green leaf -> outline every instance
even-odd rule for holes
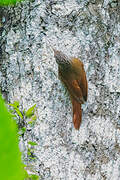
[[[7,105],[12,106],[20,118],[23,119],[23,116],[18,107],[19,107],[19,102],[18,101],[14,101],[14,103],[13,104],[9,104]]]
[[[32,115],[32,121],[35,121],[37,118],[35,114],[33,117]]]
[[[24,134],[26,131],[26,127],[24,127],[20,129],[19,134],[20,135]]]
[[[19,102],[18,101],[14,101],[14,105],[15,107],[19,107]]]
[[[15,110],[18,115],[21,119],[23,119],[23,115],[22,114],[18,108],[15,108]]]
[[[28,122],[28,124],[33,125],[34,121],[33,122],[32,120]]]
[[[18,101],[14,101],[14,103],[12,104],[7,104],[15,108],[18,108],[19,106],[19,102]]]
[[[36,104],[35,105],[29,108],[25,114],[26,117],[30,117],[34,114],[35,110]]]
[[[28,124],[32,125],[33,123],[33,121],[29,121]]]
[[[29,175],[29,178],[32,180],[39,180],[39,176],[32,174],[33,175]]]
[[[30,118],[32,119],[27,123],[30,124],[34,124],[35,120],[37,119],[36,115],[34,115]]]
[[[32,149],[28,148],[27,155],[30,156],[31,156],[31,150]]]
[[[37,145],[39,145],[35,142],[30,141],[27,143],[33,146]]]

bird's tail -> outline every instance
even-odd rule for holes
[[[74,98],[71,97],[73,109],[73,121],[75,129],[79,130],[82,119],[82,113],[81,104],[77,102]]]

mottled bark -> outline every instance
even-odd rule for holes
[[[34,104],[37,104],[37,119],[35,125],[28,128],[23,138],[21,138],[20,145],[23,155],[24,160],[28,166],[32,166],[32,170],[41,175],[42,179],[52,180],[57,180],[61,179],[68,180],[82,179],[89,180],[116,180],[120,179],[120,173],[119,169],[120,165],[120,2],[116,1],[100,0],[63,0],[59,1],[55,0],[36,0],[34,1],[26,1],[13,7],[6,7],[0,9],[0,76],[0,82],[1,92],[8,102],[12,102],[18,100],[23,108],[27,109]],[[54,54],[51,47],[61,51],[70,56],[79,57],[84,64],[87,73],[88,85],[88,100],[86,104],[82,106],[83,109],[82,122],[79,132],[75,130],[72,123],[72,106],[68,95],[58,78],[57,71],[57,65],[54,58]],[[37,158],[32,162],[27,155],[27,141],[34,141],[38,143],[34,148],[34,154]]]

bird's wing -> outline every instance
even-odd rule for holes
[[[81,80],[77,80],[79,86],[82,92],[82,94],[85,102],[86,100],[87,102],[88,90],[88,84],[85,71],[84,68],[84,67],[83,65],[82,70],[84,72],[81,73],[82,75],[80,79]]]
[[[80,103],[84,103],[84,100],[81,88],[80,87],[77,80],[73,80],[69,79],[66,80],[64,77],[63,79],[61,75],[59,76],[61,80],[66,87],[70,94],[70,96],[75,98],[77,102],[78,101]]]

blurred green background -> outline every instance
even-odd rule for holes
[[[11,115],[8,111],[3,100],[1,94],[0,97],[0,180],[23,180],[24,178],[25,171],[24,170],[23,165],[21,161],[21,154],[19,150],[18,140],[17,133],[17,126],[15,120],[13,120]]]
[[[21,2],[23,0],[0,0],[0,6],[11,5],[13,5],[17,3],[17,2]]]

